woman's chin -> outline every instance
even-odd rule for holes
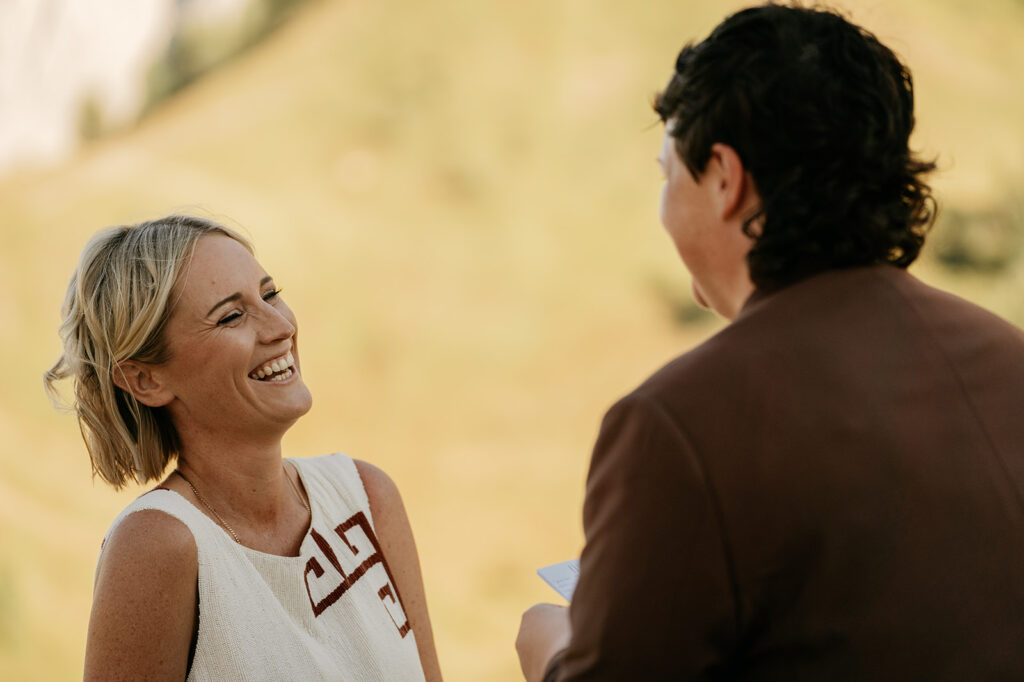
[[[295,411],[294,416],[296,420],[309,412],[312,406],[312,394],[304,384],[301,387],[301,395],[297,395],[294,407]]]
[[[290,394],[286,401],[279,402],[273,406],[275,421],[286,423],[288,429],[303,416],[309,412],[312,406],[312,397],[310,391],[301,383],[297,386],[288,387]]]

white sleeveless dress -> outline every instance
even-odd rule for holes
[[[160,510],[178,519],[191,530],[198,549],[199,622],[197,643],[188,681],[270,680],[424,681],[416,643],[394,581],[375,534],[367,496],[353,461],[341,454],[290,460],[298,471],[308,494],[312,518],[310,529],[301,544],[299,557],[270,555],[239,545],[218,525],[179,494],[159,489],[139,497],[115,519],[107,535],[129,514],[143,510]]]

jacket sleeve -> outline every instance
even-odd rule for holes
[[[635,393],[616,404],[605,417],[590,465],[583,518],[586,542],[581,559],[581,575],[569,610],[573,633],[569,647],[551,661],[544,680],[701,680],[724,674],[738,634],[735,587],[722,520],[705,471],[680,426],[655,399]]]

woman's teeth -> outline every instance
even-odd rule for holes
[[[273,360],[257,370],[250,373],[249,377],[256,380],[281,381],[289,378],[293,375],[294,358],[292,354],[288,353],[287,355]]]
[[[283,373],[272,376],[266,381],[282,381],[290,377],[293,373],[290,368],[284,371]]]

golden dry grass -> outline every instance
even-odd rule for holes
[[[312,4],[264,45],[182,93],[133,130],[102,140],[59,168],[0,181],[0,274],[0,351],[8,360],[0,409],[0,679],[68,679],[80,675],[96,550],[109,521],[138,490],[116,495],[91,482],[85,453],[72,417],[51,411],[38,379],[57,355],[57,310],[78,251],[96,228],[178,210],[196,210],[243,226],[299,316],[304,365],[316,406],[287,438],[287,454],[301,456],[339,450],[375,462],[393,475],[403,491],[418,539],[442,665],[449,680],[516,680],[518,671],[512,645],[521,610],[537,600],[558,600],[534,574],[536,567],[575,555],[581,544],[579,510],[590,447],[604,409],[656,367],[714,331],[714,320],[683,327],[673,322],[673,307],[687,299],[688,282],[657,222],[659,128],[646,102],[666,78],[680,44],[705,34],[735,2],[616,3],[596,0],[512,3],[324,1]],[[938,191],[956,205],[984,207],[1003,200],[1024,175],[1024,99],[1021,95],[1023,8],[1013,1],[880,3],[848,2],[851,12],[904,55],[916,71],[920,100],[918,146],[944,160]],[[998,279],[975,277],[953,280],[927,261],[917,272],[1021,320],[1019,266]]]

